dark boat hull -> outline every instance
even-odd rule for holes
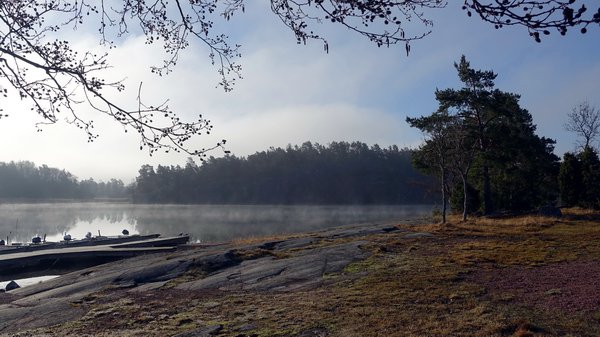
[[[144,240],[107,244],[100,244],[85,246],[76,246],[69,244],[59,248],[34,251],[15,251],[11,254],[0,255],[0,281],[8,280],[23,277],[29,277],[53,274],[60,274],[108,262],[143,254],[167,252],[177,249],[177,246],[185,244],[190,240],[188,235],[160,238],[155,237]]]
[[[56,242],[49,242],[37,244],[14,246],[0,246],[0,254],[9,254],[21,252],[29,252],[48,249],[57,249],[71,247],[96,246],[97,245],[108,245],[140,241],[159,238],[160,234],[151,234],[147,235],[136,235],[112,237],[96,237],[89,239],[76,240]]]

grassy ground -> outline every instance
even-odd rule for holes
[[[400,231],[357,238],[370,241],[364,248],[371,253],[367,258],[347,266],[343,272],[323,275],[326,285],[312,290],[288,293],[268,292],[182,292],[166,286],[158,290],[143,292],[108,289],[87,299],[81,304],[90,307],[88,314],[80,320],[42,330],[34,333],[53,335],[167,336],[202,327],[217,326],[218,336],[291,336],[311,332],[309,336],[600,336],[600,245],[600,214],[571,208],[559,219],[530,216],[495,219],[474,219],[463,223],[452,217],[447,225],[410,225],[407,229],[433,233],[433,238],[404,238]],[[320,246],[339,243],[339,240],[325,240],[314,244]],[[182,278],[202,277],[191,272]],[[293,249],[286,256],[294,255]]]

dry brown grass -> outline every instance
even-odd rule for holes
[[[446,224],[428,224],[412,226],[399,225],[407,229],[414,228],[424,231],[443,233],[459,233],[465,235],[471,234],[480,235],[509,235],[535,232],[553,226],[561,221],[560,219],[532,215],[522,216],[498,218],[473,217],[464,222],[457,216],[450,216]]]
[[[562,211],[563,215],[567,215],[567,216],[571,215],[578,216],[591,216],[596,218],[600,217],[600,212],[599,210],[589,209],[577,207],[574,207],[570,208],[566,208],[562,209]]]

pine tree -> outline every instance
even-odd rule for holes
[[[589,146],[584,148],[580,155],[581,169],[581,180],[583,188],[582,195],[580,203],[583,207],[596,209],[600,208],[600,160],[596,151]]]
[[[568,206],[575,206],[580,204],[583,190],[581,164],[578,157],[572,153],[567,152],[564,155],[560,168],[559,176],[558,176],[561,200],[563,205]]]
[[[558,187],[556,181],[558,170],[558,158],[553,154],[554,140],[535,135],[536,128],[528,111],[519,106],[520,95],[494,89],[496,74],[491,71],[473,70],[464,55],[455,67],[464,88],[436,90],[436,98],[439,103],[438,111],[430,116],[416,119],[406,118],[410,124],[429,134],[429,139],[416,153],[430,149],[435,144],[443,147],[443,151],[438,151],[435,163],[443,162],[446,167],[438,172],[447,171],[446,175],[460,178],[460,182],[453,185],[462,187],[463,220],[469,208],[469,200],[482,200],[480,207],[484,214],[490,214],[495,208],[505,210],[527,210],[556,199]],[[434,137],[430,131],[440,122],[439,116],[444,116],[444,136],[441,141],[439,135]],[[474,187],[481,195],[481,199],[470,197],[470,191]],[[474,181],[472,187],[469,181]]]

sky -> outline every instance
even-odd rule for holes
[[[114,96],[115,101],[134,105],[139,83],[143,82],[143,98],[159,103],[168,98],[169,105],[184,121],[200,114],[210,119],[214,127],[212,134],[194,138],[189,145],[193,148],[206,148],[223,139],[227,139],[227,150],[238,156],[244,156],[273,147],[302,144],[305,140],[325,144],[335,141],[358,141],[382,146],[417,147],[424,137],[405,123],[406,117],[426,115],[436,110],[435,89],[461,87],[453,65],[464,54],[474,68],[497,72],[496,87],[501,90],[520,94],[522,107],[531,113],[539,135],[556,140],[556,155],[575,150],[576,138],[563,127],[572,108],[585,100],[600,109],[600,27],[590,27],[586,35],[571,31],[564,38],[555,32],[537,44],[523,28],[509,27],[498,30],[474,17],[470,18],[462,11],[460,1],[452,1],[447,8],[426,12],[434,22],[430,36],[411,44],[411,53],[407,56],[403,45],[379,48],[368,41],[341,28],[330,25],[316,26],[329,41],[329,53],[325,52],[320,41],[311,41],[306,45],[298,45],[293,34],[272,14],[267,1],[248,1],[244,12],[219,26],[241,46],[242,77],[232,92],[226,93],[216,85],[220,80],[208,57],[208,50],[196,42],[185,51],[173,72],[164,78],[150,74],[149,67],[161,61],[160,45],[147,46],[143,37],[133,34],[122,40],[109,56],[112,67],[107,74],[108,78],[123,79],[128,90]],[[134,132],[125,133],[120,125],[104,116],[82,111],[83,115],[93,118],[100,137],[90,144],[83,132],[62,120],[38,133],[35,123],[41,119],[30,111],[27,102],[11,97],[0,102],[10,117],[0,119],[0,161],[26,160],[68,170],[80,179],[106,180],[116,178],[128,183],[133,182],[141,165],[185,165],[188,155],[175,153],[148,155],[148,151],[139,149],[139,140]],[[96,50],[99,38],[93,31],[63,32],[79,50]],[[216,150],[208,154],[218,157],[224,154]]]

